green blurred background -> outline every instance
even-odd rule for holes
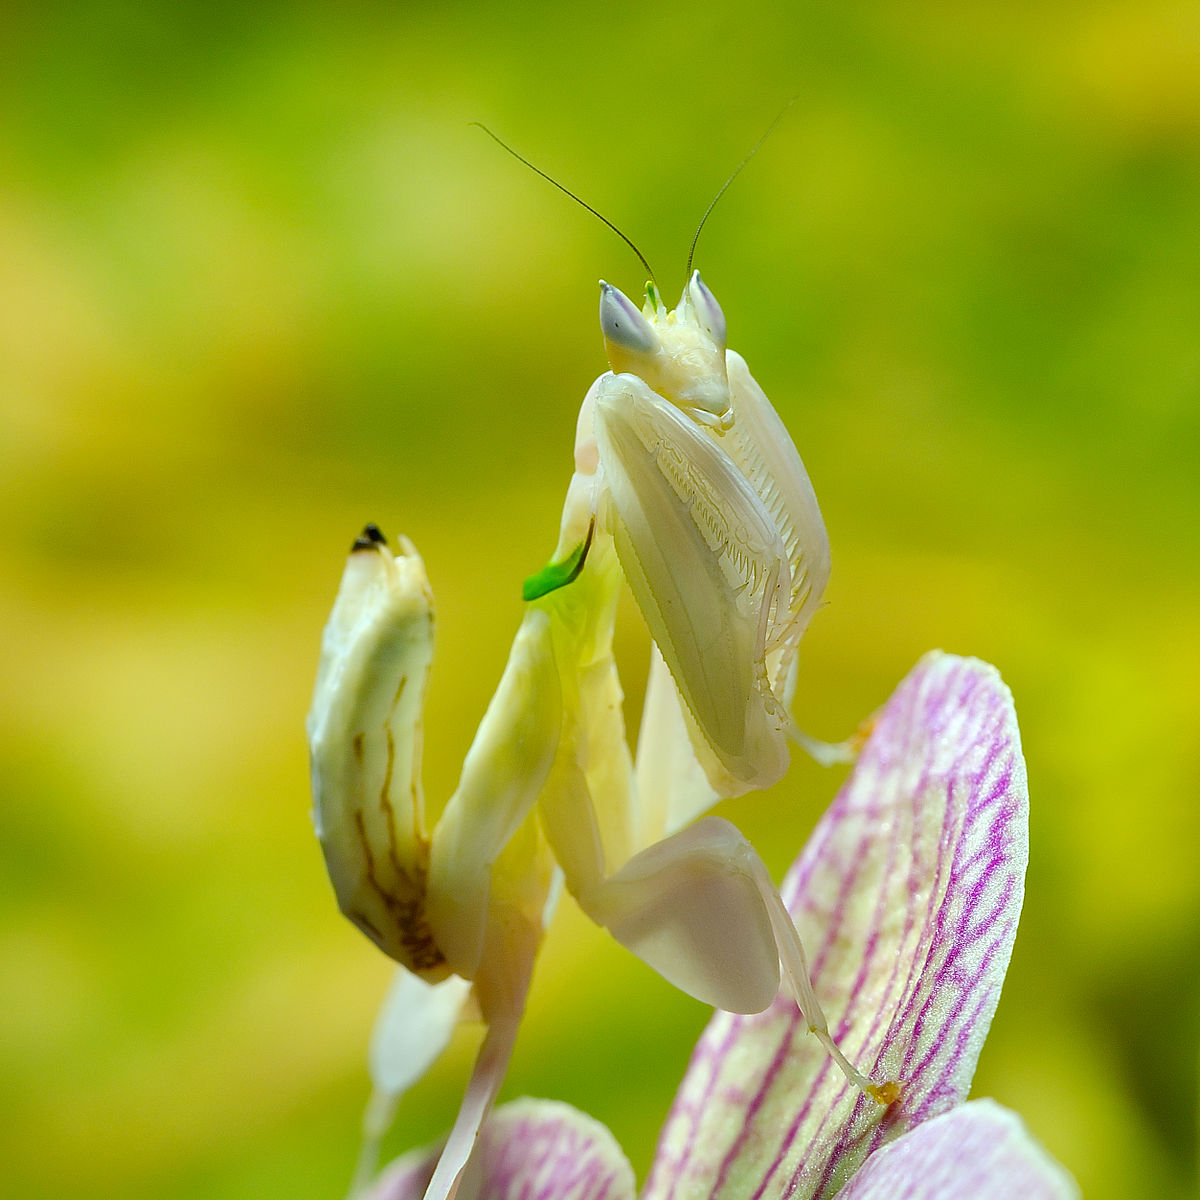
[[[1026,917],[975,1090],[1016,1108],[1093,1197],[1189,1195],[1193,1187],[1200,990],[1200,564],[1200,13],[1194,3],[748,3],[393,5],[10,4],[0,19],[0,765],[0,1161],[13,1196],[337,1197],[348,1181],[366,1087],[363,1050],[390,968],[335,910],[310,829],[302,727],[321,629],[350,539],[367,518],[416,540],[439,601],[439,645],[427,715],[427,793],[445,798],[520,620],[519,581],[551,552],[579,400],[604,363],[595,320],[598,276],[636,291],[642,272],[618,239],[467,125],[481,119],[623,226],[677,295],[689,238],[706,201],[790,96],[798,102],[711,218],[697,257],[740,349],[793,431],[821,497],[836,560],[827,603],[807,637],[798,718],[816,734],[843,736],[931,646],[995,661],[1017,695],[1033,797]],[[705,1015],[566,906],[550,936],[505,1094],[560,1096],[610,1124],[644,1178],[658,1128]],[[782,874],[840,777],[799,760],[782,786],[725,808]],[[430,1140],[449,1124],[473,1051],[470,1032],[403,1105],[394,1150]],[[619,647],[636,716],[646,639],[628,605]]]

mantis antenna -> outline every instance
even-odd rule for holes
[[[631,248],[657,288],[656,276],[646,258],[632,240],[613,222],[564,185],[515,150],[489,128],[480,122],[473,121],[468,123],[478,127],[513,157],[557,188],[597,218],[614,232]]]
[[[799,97],[794,95],[779,112],[754,146],[722,184],[705,211],[695,232],[689,251],[685,273],[685,279],[691,278],[694,255],[700,234],[714,208],[733,182],[758,151],[788,111]]]

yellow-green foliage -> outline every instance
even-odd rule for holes
[[[425,721],[431,815],[448,795],[521,615],[521,583],[552,551],[580,399],[605,362],[594,316],[599,275],[636,294],[642,270],[614,236],[502,153],[467,121],[483,120],[628,230],[674,295],[694,224],[718,185],[790,95],[798,102],[711,218],[696,259],[731,320],[730,333],[796,438],[819,495],[832,543],[833,580],[802,646],[797,720],[817,736],[843,738],[931,646],[995,662],[1017,696],[1033,804],[1026,917],[975,1089],[1014,1108],[1094,1198],[1185,1195],[1194,1165],[1200,929],[1200,614],[1196,456],[1200,417],[1200,75],[1191,3],[638,4],[636,6],[17,4],[6,14],[0,88],[0,753],[0,1159],[12,1194],[196,1198],[337,1195],[346,1183],[365,1091],[365,1044],[389,964],[337,914],[310,827],[303,729],[321,630],[350,540],[367,519],[415,539],[438,597],[438,645]],[[567,1098],[611,1125],[641,1170],[705,1013],[564,906],[551,934],[505,1092]],[[781,786],[724,808],[780,874],[840,778],[798,759]],[[449,1125],[473,1047],[468,1036],[402,1109],[395,1149],[432,1139]],[[645,636],[629,611],[618,644],[631,691],[645,663]]]

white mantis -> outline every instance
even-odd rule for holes
[[[671,312],[650,284],[641,310],[613,286],[601,284],[600,319],[612,371],[595,380],[582,405],[558,544],[551,565],[526,583],[527,610],[500,684],[465,760],[460,783],[431,834],[424,827],[419,771],[421,705],[432,652],[432,601],[420,559],[407,541],[394,556],[374,526],[355,542],[326,632],[309,723],[316,828],[341,908],[368,936],[405,968],[383,1015],[371,1058],[377,1096],[369,1111],[361,1187],[397,1095],[421,1074],[444,1043],[469,990],[488,1029],[457,1119],[427,1192],[427,1200],[452,1197],[507,1067],[558,867],[582,910],[671,982],[704,1002],[738,1013],[763,1011],[783,986],[846,1077],[882,1104],[896,1099],[895,1083],[874,1084],[851,1065],[832,1038],[809,979],[800,938],[760,858],[731,823],[702,815],[717,799],[773,784],[786,770],[796,649],[829,576],[828,544],[812,486],[786,430],[739,355],[725,348],[725,317],[696,271]],[[627,579],[656,644],[635,766],[627,749],[611,635],[621,575]]]

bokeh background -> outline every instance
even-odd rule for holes
[[[350,539],[367,518],[418,542],[439,600],[439,643],[425,729],[431,805],[448,796],[520,617],[519,583],[552,549],[579,399],[604,366],[595,315],[598,276],[636,292],[642,270],[612,234],[467,125],[483,120],[628,230],[675,295],[694,224],[720,183],[790,96],[797,103],[713,215],[697,256],[740,348],[795,435],[821,498],[836,559],[828,600],[806,639],[798,718],[816,734],[841,737],[934,645],[995,661],[1017,695],[1032,789],[1032,852],[1025,919],[975,1091],[1014,1107],[1094,1197],[1190,1195],[1194,1183],[1200,994],[1200,504],[1200,11],[1157,0],[847,3],[226,5],[10,2],[0,18],[0,1156],[12,1195],[230,1200],[341,1195],[356,1151],[367,1035],[390,968],[335,910],[310,829],[302,727],[323,623]],[[609,1123],[644,1177],[660,1123],[705,1015],[565,906],[551,936],[505,1093],[562,1097]],[[840,777],[798,760],[782,786],[726,807],[781,875]],[[391,1150],[430,1141],[450,1123],[474,1047],[470,1030],[404,1105]],[[628,606],[619,647],[636,717],[646,640]]]

